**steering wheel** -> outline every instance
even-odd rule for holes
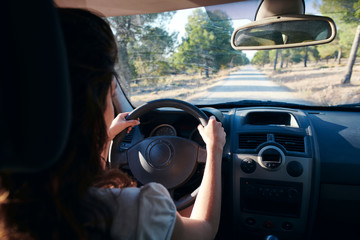
[[[115,137],[113,141],[110,156],[111,168],[118,168],[124,165],[128,165],[134,177],[143,184],[154,182],[160,183],[169,190],[178,188],[188,181],[195,171],[198,163],[205,163],[206,159],[206,149],[195,142],[191,140],[182,138],[175,136],[158,136],[145,138],[128,149],[124,151],[120,151],[120,145],[126,134],[126,129]],[[195,117],[203,126],[207,125],[208,119],[207,115],[194,105],[186,102],[174,99],[162,99],[151,101],[140,106],[127,115],[127,120],[133,120],[154,109],[166,107],[181,109]],[[178,200],[173,199],[178,210],[184,209],[192,204],[196,197],[199,187],[196,190]]]

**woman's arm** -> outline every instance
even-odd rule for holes
[[[221,167],[222,153],[226,135],[220,123],[215,120],[215,117],[211,117],[206,128],[199,125],[198,129],[206,145],[207,153],[207,157],[206,164],[202,181],[190,218],[182,217],[178,212],[172,238],[173,239],[185,239],[189,240],[194,239],[211,239],[215,238],[219,226],[221,205]]]

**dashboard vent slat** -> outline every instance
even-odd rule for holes
[[[288,151],[301,152],[305,152],[304,136],[283,135],[275,135],[275,142],[279,143],[280,144]]]
[[[279,134],[274,134],[274,141],[279,144],[283,146],[286,150],[286,151],[299,152],[305,152],[305,147],[304,136],[289,135]],[[239,137],[239,149],[252,149],[250,150],[256,149],[260,145],[268,141],[267,136],[267,134],[240,134]]]
[[[255,149],[261,144],[267,141],[267,134],[251,134],[246,135],[239,135],[239,148],[242,149]]]

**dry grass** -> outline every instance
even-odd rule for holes
[[[356,64],[354,67],[350,84],[341,84],[341,80],[344,75],[345,65],[330,64],[323,62],[325,63],[317,63],[310,64],[305,68],[303,64],[293,65],[287,68],[279,69],[275,72],[269,65],[258,69],[261,70],[272,80],[292,90],[298,97],[311,102],[317,105],[334,105],[348,103],[355,103],[360,102],[360,65]]]
[[[141,104],[155,99],[164,98],[174,98],[183,100],[187,101],[187,100],[203,93],[209,88],[230,74],[230,72],[238,70],[240,68],[234,68],[228,69],[221,70],[216,74],[210,75],[209,79],[202,75],[198,74],[188,76],[190,75],[181,75],[171,76],[165,79],[160,79],[155,83],[148,82],[146,83],[131,84],[131,101],[135,106],[139,106]]]

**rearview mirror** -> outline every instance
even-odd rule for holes
[[[332,18],[309,15],[290,15],[288,16],[279,16],[271,17],[249,23],[238,28],[233,32],[231,40],[232,47],[237,50],[256,50],[269,49],[286,48],[308,46],[322,44],[330,42],[336,37],[336,28]]]

